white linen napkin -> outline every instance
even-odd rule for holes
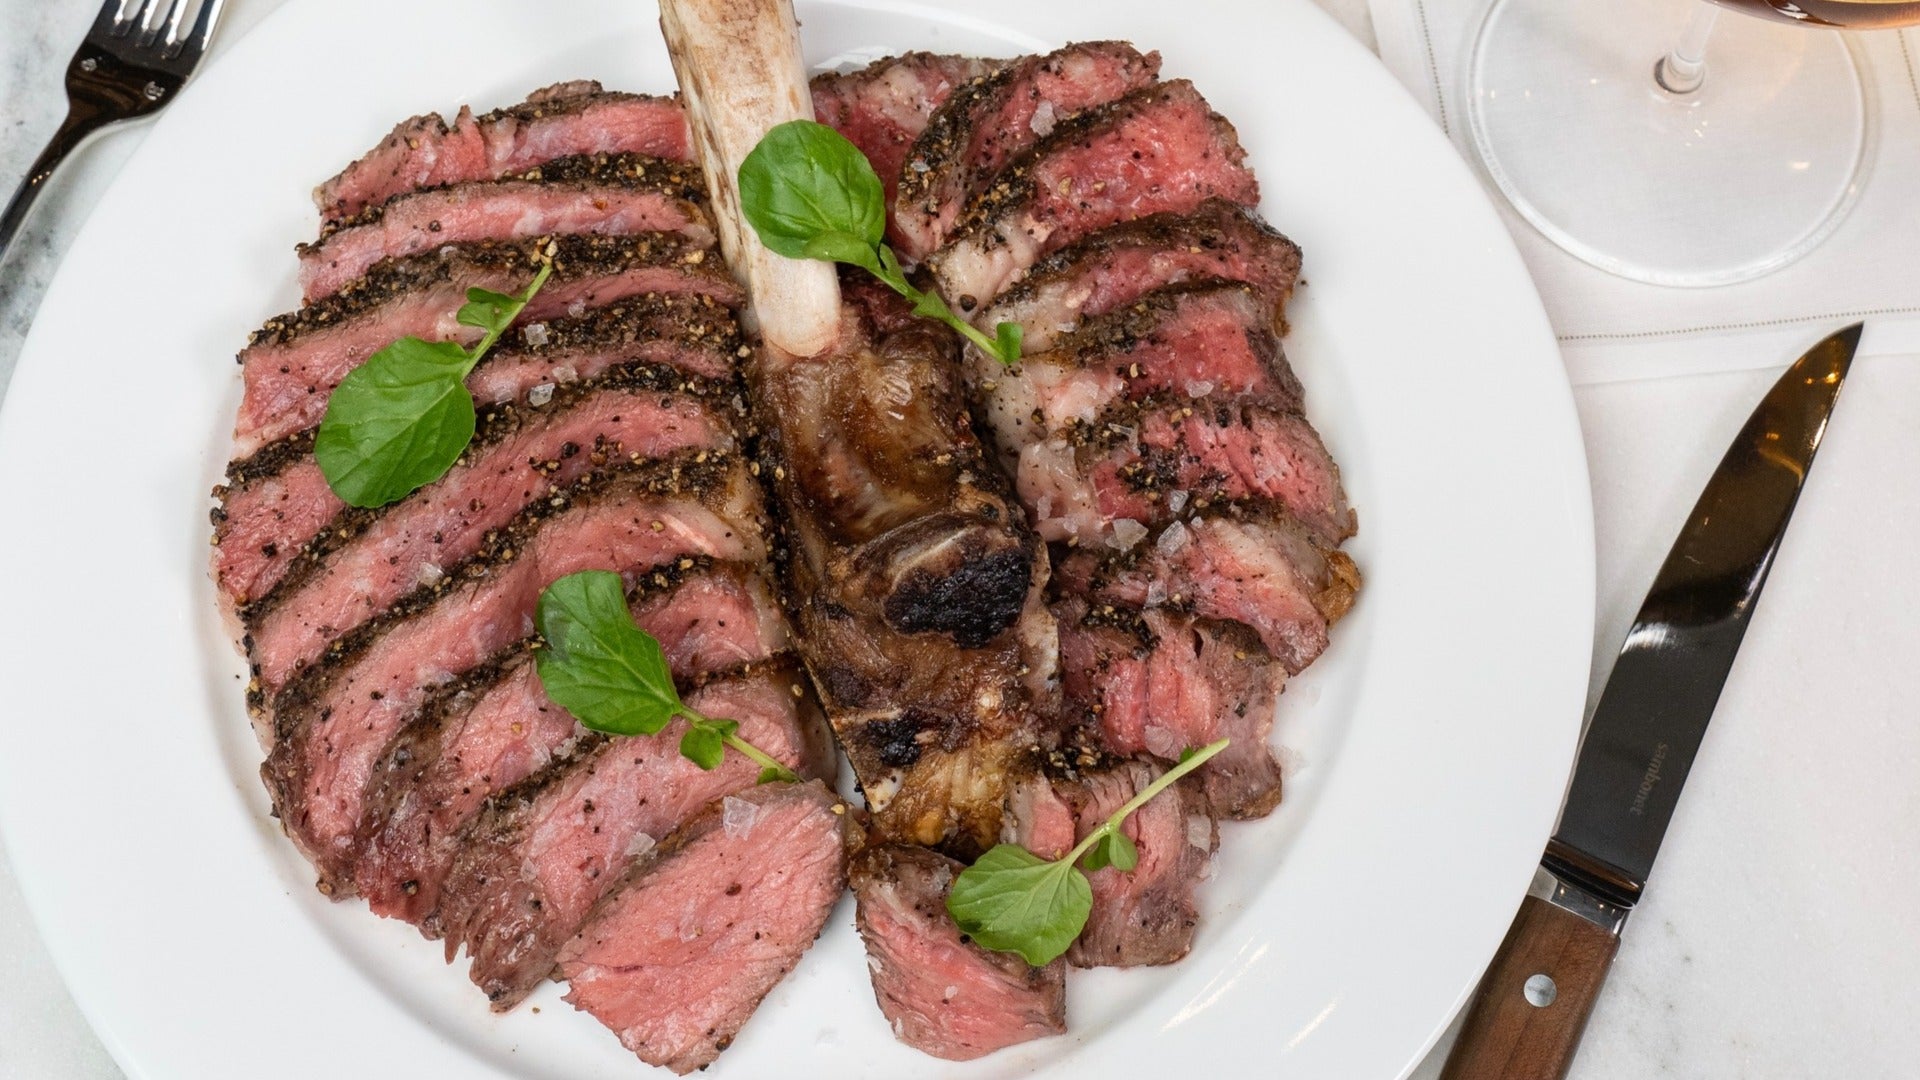
[[[1833,235],[1800,261],[1752,282],[1705,289],[1660,287],[1633,282],[1589,266],[1562,251],[1527,224],[1489,183],[1545,302],[1574,383],[1589,383],[1782,365],[1824,329],[1865,318],[1862,355],[1920,352],[1920,30],[1862,33],[1879,102],[1880,146],[1855,206]],[[1485,181],[1464,124],[1465,62],[1489,0],[1369,0],[1380,57],[1437,121]],[[1675,38],[1699,0],[1674,0]]]

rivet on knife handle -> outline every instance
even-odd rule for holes
[[[1618,946],[1624,911],[1543,874],[1548,888],[1545,895],[1528,895],[1467,1010],[1461,1031],[1441,1075],[1442,1080],[1558,1080],[1566,1076]]]

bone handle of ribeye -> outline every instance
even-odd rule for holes
[[[749,290],[759,332],[767,344],[796,357],[814,356],[828,349],[837,338],[840,313],[839,292],[834,267],[826,262],[789,259],[769,251],[742,217],[736,180],[740,164],[770,128],[790,120],[814,118],[791,0],[661,0],[661,24],[688,116],[692,143],[704,169],[724,252],[734,272]]]

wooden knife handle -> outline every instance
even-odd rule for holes
[[[1618,927],[1612,930],[1531,894],[1526,899],[1467,1010],[1461,1033],[1441,1073],[1442,1080],[1560,1080],[1565,1077],[1619,944]]]

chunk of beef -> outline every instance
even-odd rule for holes
[[[1022,325],[1025,349],[1043,353],[1087,319],[1113,311],[1167,285],[1210,279],[1246,283],[1276,312],[1290,296],[1301,269],[1301,249],[1242,206],[1220,199],[1209,199],[1190,214],[1161,213],[1118,224],[1096,232],[1040,261],[989,307],[981,309],[972,321],[988,329],[1003,321]]]
[[[1141,88],[1115,101],[1060,122],[1049,135],[1013,160],[964,211],[944,247],[927,258],[946,297],[962,312],[992,301],[1038,259],[1107,226],[1160,212],[1191,212],[1209,199],[1221,198],[1249,207],[1258,202],[1258,188],[1231,125],[1214,113],[1190,83],[1178,80]]]
[[[1328,627],[1348,611],[1359,584],[1359,574],[1346,554],[1318,546],[1299,524],[1282,516],[1242,519],[1216,515],[1168,525],[1155,536],[1138,538],[1132,547],[1118,553],[1078,549],[1056,564],[1066,591],[1112,603],[1143,607],[1171,606],[1206,618],[1237,621],[1253,628],[1267,648],[1292,674],[1301,670],[1326,648]]]
[[[1051,133],[1061,120],[1154,83],[1159,67],[1159,54],[1142,55],[1125,42],[1105,41],[1073,44],[1049,54],[1023,57],[962,88],[933,114],[932,120],[906,155],[897,199],[888,192],[909,258],[920,259],[941,246],[973,195],[985,189],[1014,157]]]
[[[519,174],[553,159],[579,155],[633,153],[674,160],[689,157],[685,117],[674,99],[604,91],[596,81],[574,81],[536,90],[522,104],[477,117],[464,106],[451,125],[436,115],[417,116],[400,124],[372,151],[314,190],[314,199],[324,221],[337,222],[412,189]]]
[[[341,636],[383,612],[393,602],[475,552],[493,532],[535,501],[547,499],[609,460],[652,460],[731,452],[736,446],[727,420],[708,403],[642,386],[588,385],[561,388],[545,406],[496,405],[488,409],[465,456],[442,477],[405,500],[379,510],[343,511],[329,530],[310,541],[278,586],[244,610],[252,657],[269,694]]]
[[[740,291],[702,248],[675,234],[648,233],[629,237],[572,236],[543,240],[452,245],[426,254],[377,265],[369,274],[330,296],[267,322],[240,355],[245,387],[236,426],[236,455],[248,455],[262,445],[318,424],[330,394],[341,378],[378,350],[404,336],[472,343],[481,331],[455,323],[469,288],[479,287],[510,294],[522,292],[549,251],[555,268],[550,280],[520,316],[523,325],[651,293],[699,294],[730,304],[739,302]]]
[[[700,203],[704,200],[703,180],[692,165],[632,154],[567,157],[499,180],[471,181],[404,193],[342,221],[327,224],[316,241],[298,246],[303,299],[310,301],[332,294],[384,259],[416,255],[450,243],[527,239],[558,234],[630,235],[643,232],[677,232],[700,247],[713,244],[711,223]]]
[[[560,973],[571,983],[567,1000],[605,1024],[641,1059],[683,1075],[710,1064],[728,1046],[767,993],[793,968],[820,932],[846,883],[847,807],[820,783],[765,785],[724,797],[635,862],[559,956]]]
[[[632,855],[646,850],[716,798],[753,787],[760,767],[730,750],[716,770],[702,770],[678,752],[685,725],[677,720],[657,736],[600,739],[568,761],[558,762],[493,799],[467,827],[443,890],[438,921],[450,960],[462,947],[471,958],[470,977],[498,1010],[511,1009],[549,975],[559,952]],[[739,736],[806,775],[818,775],[822,764],[811,728],[818,722],[795,668],[776,664],[752,669],[689,692],[686,701],[705,715],[739,721]]]
[[[539,593],[551,581],[575,571],[606,568],[634,575],[683,558],[758,560],[765,552],[756,491],[735,461],[717,455],[704,465],[644,467],[591,475],[561,497],[533,504],[470,559],[393,605],[387,613],[340,639],[272,700],[272,722],[277,737],[262,772],[285,831],[319,870],[321,890],[337,896],[348,892],[355,836],[371,771],[381,750],[432,689],[471,670],[528,633]],[[255,704],[265,704],[256,680]]]
[[[1088,873],[1094,905],[1085,929],[1066,955],[1075,967],[1126,967],[1169,964],[1181,959],[1190,951],[1199,916],[1194,896],[1218,845],[1218,833],[1203,796],[1184,780],[1135,811],[1122,823],[1122,830],[1135,844],[1140,859],[1130,872],[1108,867]],[[1162,767],[1138,761],[1088,775],[1067,791],[1079,824],[1077,839],[1082,838],[1161,775]]]
[[[556,758],[567,758],[584,732],[567,712],[547,700],[532,663],[529,642],[521,642],[487,664],[439,690],[384,750],[372,776],[357,838],[356,887],[376,913],[418,924],[433,935],[441,888],[458,850],[461,831],[490,795],[520,782]],[[769,659],[789,647],[784,619],[757,571],[737,563],[716,567],[704,560],[684,572],[675,564],[643,577],[631,600],[637,624],[660,642],[675,679],[690,685],[710,673]]]
[[[1352,535],[1355,525],[1337,467],[1314,429],[1302,416],[1243,401],[1211,402],[1175,394],[1109,407],[1094,424],[1075,420],[1064,433],[1022,447],[1016,465],[1017,487],[1042,536],[1051,541],[1073,539],[1085,545],[1105,542],[1117,520],[1155,527],[1216,504],[1274,505],[1293,515],[1322,543],[1334,545]]]
[[[1269,745],[1269,733],[1286,675],[1247,627],[1182,615],[1162,608],[1142,610],[1070,599],[1055,605],[1061,636],[1065,695],[1071,707],[1096,725],[1108,749],[1125,757],[1147,754],[1171,763],[1185,750],[1229,737],[1231,744],[1194,773],[1214,814],[1238,818],[1262,817],[1281,801],[1282,773]]]
[[[1016,954],[985,950],[962,936],[945,907],[946,895],[963,864],[925,848],[886,844],[866,848],[854,861],[850,878],[857,901],[856,923],[866,947],[875,996],[896,1037],[913,1048],[945,1060],[971,1060],[1012,1045],[1065,1033],[1065,962],[1059,959],[1034,969]]]
[[[623,384],[707,397],[717,396],[723,386],[708,381],[730,375],[740,341],[737,324],[728,308],[706,296],[648,294],[579,315],[532,323],[495,346],[466,381],[484,417],[492,405],[531,402],[536,389],[544,396],[560,385],[610,376]],[[226,482],[215,490],[213,572],[226,604],[243,606],[271,591],[308,544],[348,509],[332,493],[311,454],[313,433],[310,429],[269,444],[228,466]]]

